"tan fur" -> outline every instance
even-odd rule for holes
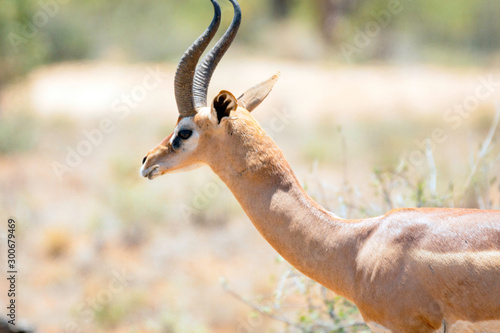
[[[457,321],[480,322],[500,319],[500,211],[485,211],[465,209],[446,209],[430,208],[393,210],[383,216],[361,220],[345,220],[337,218],[316,204],[303,190],[279,148],[262,129],[247,110],[240,107],[219,123],[207,112],[200,112],[192,119],[200,136],[196,148],[182,156],[171,148],[170,137],[149,153],[142,174],[153,177],[196,163],[206,163],[229,187],[259,232],[291,264],[305,274],[335,292],[351,300],[358,306],[365,321],[375,323],[393,332],[433,332],[442,328],[443,320],[451,325]],[[153,166],[162,164],[153,175],[147,173]]]

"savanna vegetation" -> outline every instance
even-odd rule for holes
[[[283,261],[254,229],[226,187],[205,168],[184,174],[169,175],[148,183],[137,174],[143,154],[171,132],[177,118],[172,85],[175,66],[183,51],[210,21],[211,7],[208,0],[156,0],[144,1],[0,0],[0,218],[17,218],[19,277],[18,316],[21,323],[46,332],[368,332],[354,305],[306,278]],[[228,89],[237,94],[280,70],[283,75],[271,95],[254,115],[281,147],[307,191],[324,207],[346,218],[375,216],[397,207],[434,206],[500,209],[500,147],[498,140],[500,81],[500,26],[497,19],[500,2],[492,0],[474,1],[262,0],[241,0],[244,17],[239,36],[214,76],[212,90]],[[149,75],[155,75],[158,84],[139,99],[126,102]],[[227,1],[221,0],[225,27],[233,10]],[[5,228],[0,229],[0,255],[5,254]],[[0,292],[5,291],[6,281],[0,279]]]

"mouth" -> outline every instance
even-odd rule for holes
[[[159,165],[155,165],[147,169],[141,168],[141,174],[142,176],[151,180],[155,178],[160,175],[159,169]]]

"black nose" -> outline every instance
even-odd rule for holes
[[[146,162],[147,156],[145,156],[142,161],[142,165],[143,164]]]

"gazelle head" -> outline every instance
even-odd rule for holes
[[[175,94],[179,116],[174,132],[165,139],[156,147],[147,153],[142,162],[141,173],[144,177],[151,179],[170,172],[193,169],[203,164],[208,164],[215,159],[228,157],[216,155],[221,151],[228,151],[228,149],[220,149],[235,141],[235,137],[241,135],[246,126],[257,127],[258,132],[262,131],[249,113],[259,105],[268,95],[278,78],[276,75],[250,89],[237,99],[231,92],[223,90],[214,98],[209,107],[207,103],[207,92],[211,77],[217,65],[231,44],[235,37],[241,21],[241,10],[236,0],[229,0],[233,5],[235,14],[232,23],[220,40],[197,67],[198,60],[214,36],[219,26],[221,13],[217,0],[211,0],[214,8],[214,17],[209,27],[193,44],[185,53],[181,59],[175,75]]]

